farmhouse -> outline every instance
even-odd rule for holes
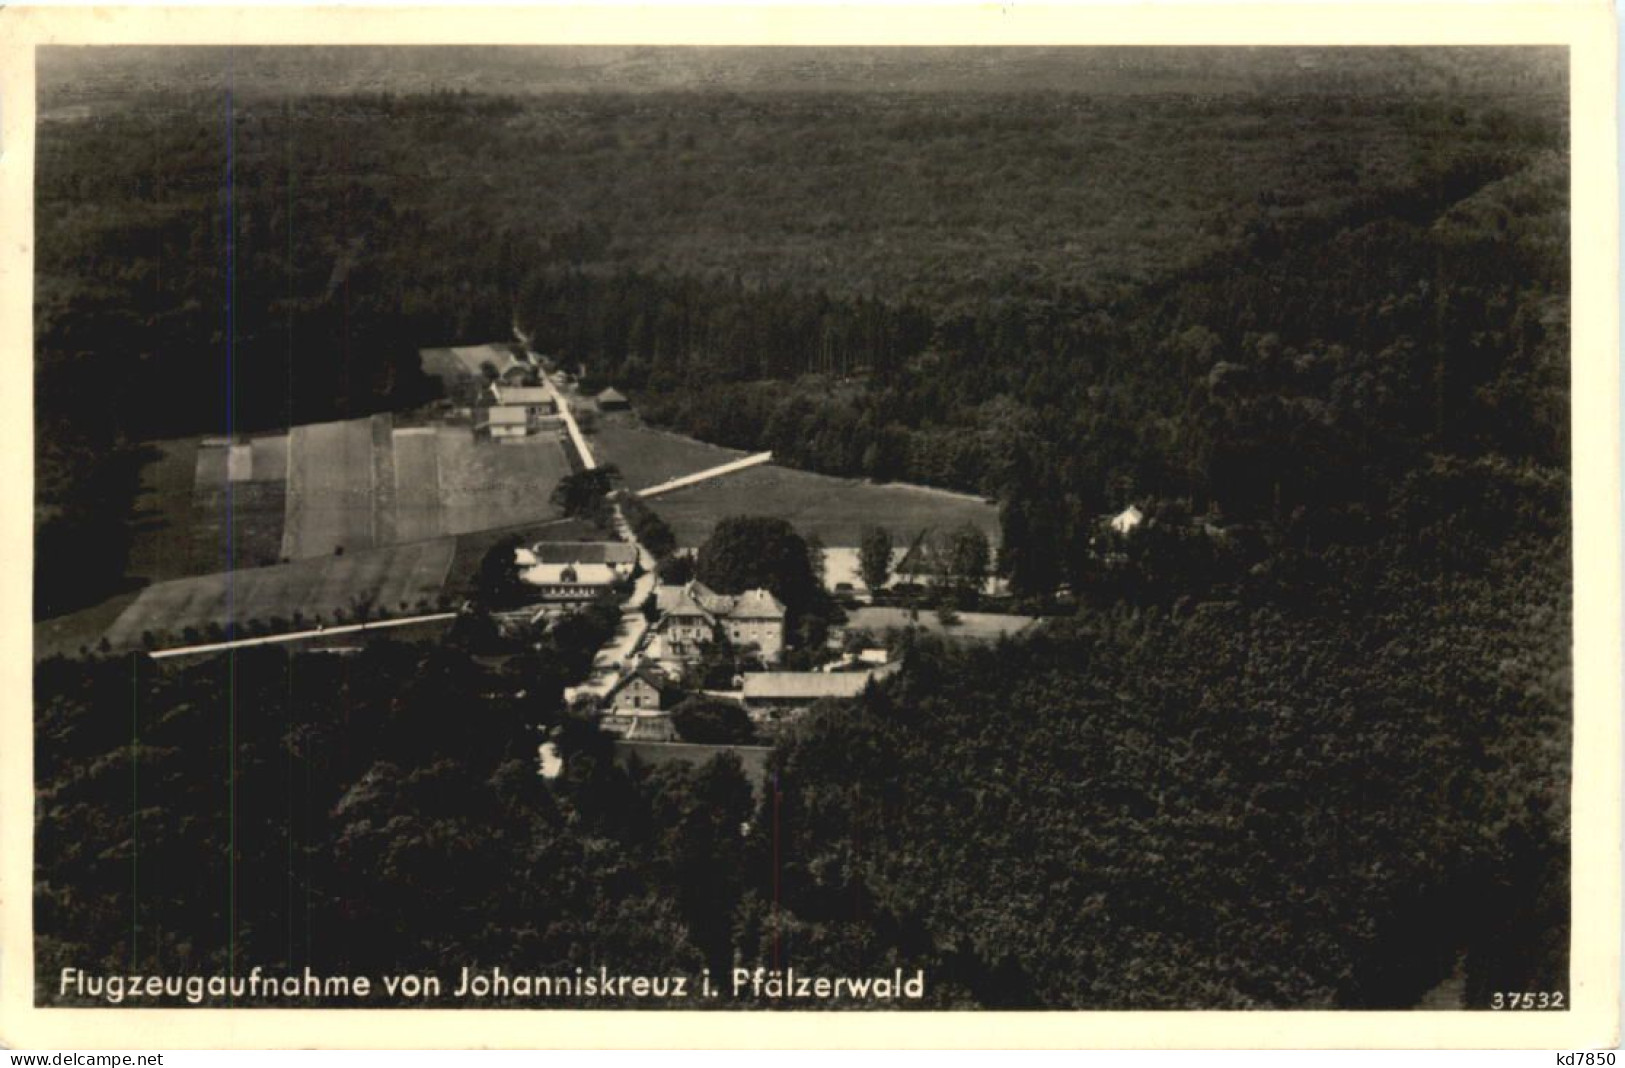
[[[720,630],[736,645],[756,645],[764,661],[775,662],[783,652],[786,608],[766,589],[753,589],[738,595],[719,594],[696,580],[682,586],[666,585],[656,589],[657,630],[664,641],[667,654],[674,659],[686,659],[697,655],[701,647],[711,642]]]
[[[502,441],[522,439],[534,432],[536,428],[524,408],[519,406],[499,406],[488,409],[486,422],[478,425],[475,429],[486,429],[492,439]]]
[[[647,662],[640,662],[624,674],[604,696],[616,712],[633,712],[642,713],[668,711],[682,699],[683,692],[666,674]]]
[[[609,705],[600,721],[602,729],[628,739],[646,741],[671,741],[677,737],[669,711],[683,696],[682,691],[658,668],[645,662],[639,664],[623,675],[605,695]]]
[[[621,576],[616,568],[603,564],[567,563],[563,564],[537,563],[525,566],[523,557],[518,558],[523,569],[520,573],[521,580],[537,588],[537,593],[542,600],[553,602],[589,602],[611,589]],[[518,549],[516,557],[525,552]]]
[[[1129,534],[1142,524],[1145,518],[1143,512],[1134,505],[1130,505],[1127,509],[1111,518],[1109,525],[1116,532],[1123,535]]]
[[[540,542],[528,548],[521,547],[514,550],[515,563],[520,569],[521,580],[537,588],[542,600],[554,602],[589,602],[632,574],[637,561],[637,549],[629,543],[617,541],[602,542]]]
[[[534,563],[557,563],[606,564],[629,573],[638,560],[637,548],[632,543],[623,541],[562,541],[536,543],[528,550]]]
[[[613,388],[608,388],[597,395],[596,399],[598,407],[601,411],[623,411],[630,409],[630,401],[622,394]]]
[[[523,408],[530,419],[539,420],[557,414],[556,404],[547,387],[494,383],[488,388],[497,405]]]

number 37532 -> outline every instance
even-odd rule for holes
[[[1495,1010],[1562,1010],[1566,1008],[1564,992],[1505,992],[1497,991],[1492,994],[1490,1007]]]

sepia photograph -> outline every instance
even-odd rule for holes
[[[31,796],[17,798],[32,842],[29,937],[32,1008],[96,1010],[103,1027],[128,1010],[679,1010],[696,1014],[955,1014],[1175,1010],[1564,1014],[1576,1007],[1574,69],[1565,44],[394,44],[308,43],[42,43],[32,49],[32,502],[30,654]]]

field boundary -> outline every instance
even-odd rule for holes
[[[643,498],[654,497],[665,493],[772,461],[773,453],[769,451],[752,455],[741,459],[670,480],[635,492],[636,496]]]
[[[456,619],[458,612],[444,612],[406,618],[390,619],[359,624],[338,625],[277,635],[264,636],[156,650],[148,653],[154,660],[186,655],[197,655],[240,648],[295,641],[309,638],[351,633]]]

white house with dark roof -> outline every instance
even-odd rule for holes
[[[505,441],[525,438],[534,430],[524,408],[516,406],[496,406],[487,410],[485,422],[475,428],[487,430],[492,439]]]
[[[521,581],[535,587],[541,600],[553,602],[590,602],[622,580],[631,577],[637,561],[637,548],[626,542],[543,542],[513,550]]]

